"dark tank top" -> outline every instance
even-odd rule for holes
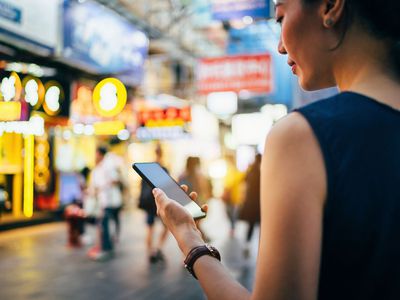
[[[322,247],[318,299],[332,299],[336,300],[349,299],[400,299],[400,111],[362,95],[350,92],[345,92],[333,97],[313,103],[297,110],[309,123],[319,143],[324,159],[328,183],[328,195],[324,210]]]

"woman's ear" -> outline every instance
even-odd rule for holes
[[[346,0],[324,0],[323,3],[322,12],[322,16],[323,26],[326,28],[330,28],[334,27],[336,23],[340,20],[343,14]]]

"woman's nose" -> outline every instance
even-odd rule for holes
[[[287,52],[283,44],[281,36],[280,35],[278,46],[278,51],[279,53],[284,55],[288,53]]]

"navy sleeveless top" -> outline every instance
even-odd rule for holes
[[[313,103],[297,110],[309,123],[321,148],[326,168],[328,185],[328,195],[324,210],[322,247],[318,299],[332,299],[336,300],[351,299],[400,299],[400,111],[362,95],[351,92],[344,92],[333,97]]]

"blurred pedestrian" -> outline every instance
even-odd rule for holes
[[[260,223],[260,178],[261,154],[256,154],[254,162],[249,167],[245,177],[245,196],[244,201],[239,214],[239,219],[246,221],[248,225],[246,237],[246,245],[244,249],[244,256],[248,256],[250,249],[250,242],[252,238],[255,226]]]
[[[155,247],[153,243],[154,235],[154,227],[155,221],[157,217],[157,210],[151,186],[146,183],[143,179],[141,182],[141,190],[139,198],[139,208],[143,209],[146,213],[146,226],[147,224],[146,242],[148,258],[151,263],[154,263],[160,261],[164,261],[165,259],[162,249],[168,234],[168,230],[162,222],[163,227],[157,243]],[[168,172],[168,171],[163,165],[162,161],[163,153],[160,145],[157,145],[155,152],[156,159],[154,160],[158,163]]]
[[[114,246],[110,230],[109,221],[114,218],[115,210],[120,208],[122,204],[122,196],[119,184],[121,180],[118,169],[121,163],[120,158],[115,156],[113,153],[106,153],[109,151],[104,147],[98,147],[96,151],[96,165],[91,174],[90,186],[89,187],[93,192],[101,207],[100,226],[101,239],[100,240],[101,247],[100,251],[90,253],[92,258],[100,260],[111,256]],[[119,228],[120,227],[116,224],[115,230],[117,235]]]
[[[236,164],[235,156],[228,154],[226,158],[227,171],[224,180],[224,189],[222,199],[225,204],[226,211],[230,224],[230,236],[233,237],[235,233],[236,224],[238,216],[239,208],[243,201],[244,191],[244,174],[237,169]]]
[[[212,196],[212,187],[210,179],[203,174],[201,170],[201,162],[199,157],[189,156],[186,161],[186,167],[184,172],[179,178],[179,183],[187,185],[190,191],[198,191],[197,203],[201,206],[207,203]],[[199,220],[199,229],[202,233],[203,239],[208,240],[209,239],[201,228],[201,224],[202,220]]]
[[[124,164],[123,155],[125,151],[126,147],[125,143],[118,138],[115,137],[110,140],[110,148],[108,152],[105,157],[105,159],[108,169],[111,170],[114,177],[114,182],[113,183],[116,188],[116,194],[114,195],[118,200],[110,207],[111,217],[115,224],[114,242],[118,242],[119,240],[121,229],[120,214],[123,207],[123,200],[125,195],[128,191],[128,184],[126,180],[127,177],[126,172],[126,164]]]

